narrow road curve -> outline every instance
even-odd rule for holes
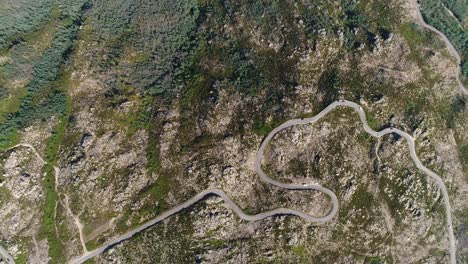
[[[330,190],[319,185],[298,185],[282,183],[268,177],[262,169],[261,164],[266,146],[276,134],[285,129],[298,125],[313,124],[336,108],[342,106],[353,108],[359,115],[362,122],[364,130],[371,135],[378,138],[388,134],[395,133],[404,138],[408,143],[412,160],[414,161],[417,167],[425,173],[438,185],[441,190],[446,210],[447,222],[447,227],[450,245],[450,258],[452,264],[456,264],[455,253],[455,239],[453,233],[451,214],[451,208],[447,191],[442,179],[436,174],[424,166],[416,155],[414,138],[405,132],[394,128],[388,128],[378,132],[371,129],[367,122],[365,113],[361,107],[356,103],[344,100],[340,100],[334,102],[327,107],[314,117],[301,119],[293,119],[288,121],[277,127],[269,133],[262,143],[258,151],[255,162],[255,169],[262,180],[275,186],[290,190],[316,190],[324,192],[332,198],[332,209],[326,216],[320,217],[315,217],[302,212],[286,208],[280,208],[255,215],[246,215],[221,189],[210,189],[203,191],[185,202],[165,212],[156,218],[136,228],[93,251],[86,253],[80,257],[71,261],[74,264],[82,263],[100,254],[108,249],[142,231],[156,224],[178,212],[191,206],[210,194],[220,196],[240,218],[249,221],[257,221],[269,217],[279,215],[293,215],[298,216],[307,221],[314,222],[325,222],[330,220],[336,215],[338,208],[338,201],[336,195]]]
[[[418,21],[421,26],[433,32],[439,36],[447,46],[449,50],[455,58],[456,60],[457,65],[456,80],[458,84],[459,89],[461,93],[468,95],[468,89],[465,88],[461,80],[461,74],[462,76],[461,67],[461,57],[458,52],[446,36],[440,31],[434,27],[426,23],[426,22],[423,17],[421,12],[421,8],[417,0],[410,0],[411,3],[416,11]]]
[[[0,260],[2,260],[8,264],[15,264],[14,260],[9,254],[7,250],[0,245]]]

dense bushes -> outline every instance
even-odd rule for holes
[[[17,130],[22,128],[34,120],[46,119],[52,115],[65,112],[65,95],[57,87],[53,87],[53,83],[57,78],[61,65],[70,52],[79,24],[79,16],[75,13],[79,11],[80,6],[76,2],[72,5],[68,6],[69,9],[63,11],[59,18],[62,26],[58,30],[50,46],[33,66],[33,72],[31,81],[26,87],[27,94],[22,100],[18,110],[9,114],[6,121],[0,123],[0,148],[8,146],[14,143],[15,135]]]
[[[457,19],[463,23],[466,19],[468,16],[468,8],[466,0],[441,0],[441,1],[454,15]]]
[[[93,67],[102,72],[107,72],[112,68],[115,73],[125,73],[110,77],[106,84],[110,87],[118,87],[124,85],[132,85],[140,92],[152,95],[163,94],[168,97],[174,96],[181,84],[177,82],[177,76],[181,74],[181,69],[184,62],[188,60],[197,45],[194,36],[196,30],[199,13],[196,1],[172,1],[168,0],[158,1],[118,1],[118,5],[113,1],[108,0],[96,2],[89,15],[90,19],[91,37],[93,44],[101,47],[88,54]],[[133,53],[138,53],[137,59],[128,57]]]
[[[326,70],[320,76],[318,85],[319,87],[319,91],[323,94],[324,98],[322,102],[321,108],[325,108],[328,105],[334,101],[338,99],[338,93],[340,88],[341,82],[338,71],[336,68],[332,67],[332,68]]]
[[[465,81],[468,76],[468,68],[467,64],[468,56],[468,31],[465,30],[463,24],[463,19],[459,22],[449,14],[448,6],[454,7],[458,6],[458,1],[446,0],[442,1],[438,0],[424,0],[421,4],[422,10],[421,10],[425,20],[432,25],[444,33],[459,52],[462,58],[462,74]],[[460,15],[465,13],[461,11],[467,9],[462,8],[458,10]],[[453,13],[458,13],[453,9],[452,9]]]
[[[35,30],[42,24],[50,18],[52,14],[51,11],[53,7],[58,2],[55,0],[40,0],[36,1],[24,0],[15,0],[5,4],[0,5],[0,50],[4,50],[18,42],[21,38],[21,34]]]
[[[459,116],[459,114],[466,110],[467,108],[468,102],[467,97],[462,96],[460,95],[456,95],[447,106],[443,107],[442,108],[440,112],[442,121],[443,120],[445,120],[447,128],[454,128],[455,122]]]

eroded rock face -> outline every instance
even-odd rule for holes
[[[41,213],[41,205],[44,201],[44,195],[41,182],[43,178],[41,170],[44,164],[29,148],[19,147],[1,154],[0,171],[0,188],[1,192],[0,199],[0,221],[2,224],[0,228],[0,236],[2,240],[7,242],[8,248],[13,256],[26,253],[29,249],[28,240],[37,236],[40,227]]]
[[[79,208],[73,208],[85,218],[105,212],[109,214],[121,213],[123,209],[129,205],[133,196],[144,188],[151,179],[146,173],[146,159],[147,133],[141,129],[129,137],[119,131],[108,131],[103,134],[99,134],[88,126],[74,129],[81,135],[73,146],[69,146],[70,151],[63,160],[61,165],[60,186],[67,189],[77,188],[81,191],[72,196],[73,204],[80,204]],[[95,125],[100,126],[107,124],[101,123]],[[99,203],[92,202],[99,200]]]

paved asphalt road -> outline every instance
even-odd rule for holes
[[[0,260],[2,260],[6,262],[8,264],[15,264],[14,260],[9,254],[6,249],[4,249],[0,244]]]
[[[332,209],[326,216],[320,217],[311,216],[305,213],[285,208],[280,208],[255,215],[246,215],[221,189],[210,189],[202,192],[185,202],[177,206],[139,227],[134,229],[99,248],[71,261],[74,264],[81,263],[98,255],[113,246],[152,226],[178,212],[189,207],[195,203],[201,200],[208,195],[216,195],[222,198],[237,215],[241,218],[248,221],[255,221],[277,215],[293,215],[298,216],[307,221],[318,222],[323,222],[331,220],[336,214],[338,209],[338,201],[336,195],[330,190],[319,185],[299,185],[285,184],[274,180],[268,177],[261,168],[261,163],[265,148],[273,137],[279,132],[289,127],[314,123],[337,107],[351,107],[358,113],[363,124],[364,130],[371,135],[375,137],[380,137],[388,134],[395,133],[404,138],[408,143],[410,150],[411,157],[418,168],[428,175],[439,187],[443,195],[446,212],[448,226],[447,227],[450,244],[450,256],[452,264],[456,263],[455,256],[455,239],[453,233],[453,229],[451,215],[451,208],[447,191],[445,186],[441,178],[422,164],[416,154],[414,141],[413,137],[403,131],[393,128],[387,128],[378,132],[373,130],[368,126],[364,110],[358,104],[344,100],[339,100],[331,104],[314,117],[301,119],[293,119],[288,121],[271,131],[262,143],[258,151],[254,167],[262,180],[278,187],[290,190],[316,190],[321,191],[329,195],[332,199]]]

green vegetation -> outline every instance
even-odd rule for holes
[[[164,199],[163,198],[169,193],[170,183],[170,176],[166,174],[161,174],[154,184],[147,190],[147,192],[153,201],[159,201],[160,205],[159,206],[161,211],[165,209],[166,209],[167,205],[164,203]]]
[[[28,258],[27,254],[28,253],[24,252],[20,254],[19,254],[15,260],[15,263],[20,264],[27,264]]]
[[[466,173],[468,170],[468,143],[464,143],[466,144],[458,144],[459,146],[459,156],[462,162],[463,168],[464,173],[465,171],[465,175],[467,175]]]
[[[372,204],[373,204],[374,200],[374,199],[373,195],[366,190],[365,187],[361,187],[355,191],[350,202],[350,205],[355,208],[365,209],[369,209]]]
[[[422,47],[428,43],[433,42],[434,37],[432,33],[428,31],[424,31],[421,27],[414,23],[408,24],[401,24],[398,29],[406,41],[410,48],[410,53],[409,58],[416,62],[420,67],[427,62],[427,60],[420,51],[421,47]]]
[[[468,14],[468,7],[465,0],[442,0],[441,2],[444,4],[447,9],[451,11],[456,18],[462,25],[462,26],[466,27],[468,20],[467,22]]]
[[[457,95],[452,98],[452,100],[445,104],[440,104],[439,109],[440,118],[445,121],[445,124],[448,129],[452,129],[454,132],[455,139],[458,149],[458,156],[462,164],[464,172],[466,176],[465,178],[468,179],[468,143],[463,140],[463,128],[459,128],[457,125],[457,121],[465,115],[468,110],[468,100],[466,96]]]
[[[159,154],[160,148],[159,150],[159,145],[155,134],[148,140],[150,141],[147,147],[146,154],[147,152],[147,163],[148,161],[147,170],[148,174],[151,175],[154,173],[160,173],[162,168],[160,159]]]
[[[207,80],[203,75],[199,75],[195,77],[194,78],[189,85],[182,103],[183,104],[189,107],[192,107],[196,104],[202,101],[203,99],[208,97],[210,90],[211,86],[214,82]]]
[[[64,60],[66,60],[69,54],[80,23],[80,17],[72,13],[67,9],[60,18],[60,26],[55,35],[49,48],[46,49],[38,62],[33,65],[33,70],[32,79],[26,87],[26,94],[22,99],[18,109],[11,108],[16,112],[9,113],[7,118],[4,122],[0,123],[0,149],[4,149],[16,143],[18,129],[22,129],[33,121],[36,120],[46,119],[52,115],[65,112],[66,102],[66,98],[63,92],[53,88],[53,83],[56,79],[59,73],[60,67]]]
[[[122,0],[116,1],[106,0],[94,3],[93,7],[90,12],[86,27],[87,31],[86,39],[98,43],[103,43],[103,47],[92,52],[92,66],[102,73],[112,68],[115,72],[122,71],[126,72],[125,76],[116,76],[112,83],[114,87],[129,84],[136,88],[141,93],[152,95],[160,95],[171,99],[180,88],[179,76],[183,73],[182,67],[194,51],[196,44],[195,35],[199,13],[196,0],[184,1],[179,0],[175,1],[166,0],[154,2],[145,2],[139,3]],[[127,56],[125,51],[137,51],[141,55]],[[153,27],[151,23],[156,23],[158,27]]]
[[[370,128],[376,131],[380,130],[379,129],[380,124],[377,121],[373,115],[368,112],[367,112],[366,116],[367,122]]]
[[[63,254],[63,246],[59,240],[56,232],[55,225],[56,225],[55,218],[55,207],[57,198],[57,194],[55,191],[55,176],[53,167],[50,165],[45,165],[44,172],[46,175],[43,181],[43,185],[46,193],[45,196],[45,203],[43,211],[43,216],[41,230],[40,235],[46,238],[49,244],[49,257],[51,257],[53,263],[59,263],[65,261]]]
[[[318,85],[320,92],[324,95],[325,99],[322,102],[320,109],[323,109],[334,101],[338,99],[338,93],[342,84],[341,80],[338,76],[339,73],[337,69],[333,67],[328,69],[323,73],[321,75],[319,79]]]
[[[454,128],[457,118],[459,118],[460,114],[464,112],[468,107],[467,97],[462,96],[460,95],[456,95],[446,106],[442,105],[440,110],[439,110],[441,117],[442,120],[445,120],[447,128]]]
[[[21,0],[7,3],[0,3],[0,25],[2,25],[2,32],[0,35],[0,53],[6,49],[10,48],[22,41],[22,34],[36,30],[44,23],[51,18],[53,7],[57,4],[57,0],[46,0],[30,1]]]
[[[102,245],[102,241],[98,240],[100,239],[97,239],[89,241],[86,242],[86,246],[87,250],[91,251],[96,249],[100,247]]]
[[[223,248],[225,246],[225,242],[221,240],[215,239],[213,239],[209,241],[209,243],[210,247],[216,250],[217,249]]]
[[[0,122],[4,122],[6,121],[9,114],[12,113],[16,112],[19,108],[21,103],[21,101],[26,95],[26,89],[22,88],[19,88],[19,89],[12,91],[10,94],[11,97],[5,97],[1,99],[0,100]]]
[[[268,135],[273,129],[282,123],[281,121],[276,120],[272,120],[268,122],[255,121],[252,128],[253,132],[258,135],[264,137]]]
[[[306,249],[304,245],[299,245],[297,246],[293,246],[291,249],[294,254],[298,259],[299,263],[309,263],[309,260],[308,255]]]
[[[42,210],[43,214],[40,235],[47,239],[49,247],[49,256],[51,259],[51,263],[62,263],[65,261],[63,253],[64,249],[56,230],[57,223],[55,218],[56,212],[56,203],[58,196],[55,190],[55,176],[54,165],[56,164],[57,156],[69,118],[71,108],[71,104],[66,95],[66,88],[62,85],[67,85],[69,76],[61,72],[61,65],[63,61],[67,59],[73,44],[74,37],[79,26],[80,20],[80,16],[71,11],[79,12],[81,9],[80,4],[78,9],[73,11],[73,6],[66,11],[62,10],[62,15],[60,19],[60,26],[52,42],[50,47],[45,50],[41,58],[33,67],[33,78],[26,88],[28,93],[24,97],[18,110],[0,125],[4,132],[1,136],[0,141],[1,146],[5,147],[13,143],[9,138],[13,137],[17,130],[24,127],[34,120],[47,118],[53,115],[59,116],[59,121],[52,135],[48,140],[46,147],[45,159],[47,163],[43,168],[44,178],[42,184],[45,191],[45,202]]]
[[[364,263],[371,264],[382,264],[387,263],[386,260],[379,257],[366,257]]]
[[[7,202],[12,197],[10,191],[6,188],[2,186],[0,186],[0,205],[2,205]],[[2,180],[0,177],[0,182],[1,184]]]
[[[46,147],[46,155],[45,159],[47,163],[43,169],[45,176],[43,183],[46,198],[43,212],[44,212],[43,216],[41,234],[46,237],[49,245],[49,256],[53,263],[60,263],[64,261],[62,251],[63,253],[63,246],[59,239],[59,234],[56,233],[56,221],[55,217],[58,194],[55,189],[56,187],[54,166],[56,165],[57,155],[64,136],[65,129],[67,126],[70,114],[71,107],[69,99],[67,97],[65,110],[62,114],[58,124],[48,141]]]
[[[430,24],[445,34],[458,51],[462,59],[462,78],[466,84],[468,76],[468,33],[465,22],[467,11],[466,2],[462,3],[461,1],[451,0],[426,0],[421,2],[421,11],[425,20]],[[451,11],[455,16],[455,17],[450,14]]]

